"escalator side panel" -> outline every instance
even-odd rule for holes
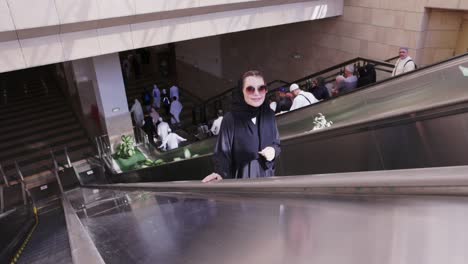
[[[193,180],[198,180],[207,175],[213,171],[213,167],[211,159],[211,155],[187,160],[184,162],[177,162],[177,164],[169,164],[130,172],[122,174],[109,174],[108,176],[111,182],[115,183],[119,183],[126,182],[124,183],[139,182],[153,182],[170,181]]]
[[[386,169],[396,169],[428,167],[468,165],[468,113],[460,114],[432,119],[375,130],[375,134],[381,151]]]
[[[359,133],[347,134],[325,139],[320,138],[312,139],[305,137],[297,138],[289,141],[282,144],[282,152],[280,156],[276,173],[278,175],[300,175],[312,173],[332,173],[352,171],[380,170],[384,169],[380,154],[371,131],[364,131]]]

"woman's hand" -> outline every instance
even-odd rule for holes
[[[272,161],[275,157],[275,149],[272,147],[267,147],[258,153],[261,155],[268,161]]]
[[[202,183],[206,183],[214,181],[219,181],[223,179],[219,174],[215,173],[211,173],[211,174],[205,177],[202,181]]]

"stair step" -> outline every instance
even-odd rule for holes
[[[18,114],[17,116],[11,117],[7,120],[2,120],[2,126],[13,126],[16,124],[20,124],[29,120],[40,119],[44,116],[53,116],[58,113],[69,111],[69,109],[64,105],[63,105],[50,109],[45,109],[42,111],[32,112],[29,114],[23,114],[25,115]]]
[[[35,175],[50,171],[53,167],[53,163],[50,155],[46,156],[43,156],[35,161],[28,164],[19,164],[24,177],[25,177],[25,181],[29,182],[31,179],[27,179],[32,175]],[[87,145],[77,146],[75,149],[69,149],[69,156],[72,162],[74,162],[83,159],[85,155],[92,154],[93,151],[91,147]],[[14,166],[8,168],[8,170],[5,169],[5,173],[10,180],[16,180],[17,178],[16,168]],[[57,158],[60,156],[56,156]]]
[[[31,144],[27,144],[17,145],[13,148],[3,149],[0,153],[0,160],[6,160],[10,157],[15,156],[15,157],[20,156],[25,156],[30,153],[34,153],[41,149],[45,149],[49,150],[51,147],[60,146],[66,144],[66,142],[85,138],[87,140],[86,136],[82,130],[79,130],[74,132],[60,135],[61,136],[52,137],[48,138],[44,138],[35,142]]]
[[[58,133],[64,131],[65,128],[73,127],[81,125],[74,119],[64,119],[57,122],[49,122],[41,124],[37,126],[33,126],[27,130],[23,129],[15,133],[1,134],[0,140],[8,144],[8,141],[15,141],[23,138],[27,138],[31,135],[38,135],[40,138],[42,133],[46,135],[53,133]],[[0,146],[3,147],[3,144]],[[81,128],[76,128],[79,129]]]
[[[10,164],[10,166],[14,166],[11,164],[13,164],[15,160],[21,160],[20,162],[26,163],[30,163],[27,161],[35,159],[40,156],[45,156],[49,155],[50,157],[50,149],[63,149],[66,145],[68,149],[69,149],[75,146],[83,144],[89,144],[89,140],[88,139],[83,137],[79,137],[72,141],[67,140],[63,140],[52,145],[51,148],[46,147],[46,148],[39,149],[33,152],[29,152],[23,155],[19,156],[13,156],[8,159],[7,159],[0,161],[3,164]],[[7,167],[8,165],[4,166]]]
[[[8,127],[1,127],[0,130],[0,135],[5,135],[11,133],[16,133],[16,131],[33,128],[35,126],[41,126],[41,124],[51,125],[53,122],[57,122],[66,121],[67,119],[71,119],[75,120],[75,115],[71,112],[63,112],[57,114],[53,116],[49,116],[42,119],[40,119],[34,120],[28,123],[19,124],[13,127],[14,126]]]
[[[47,152],[37,153],[37,154],[26,159],[19,160],[18,163],[21,169],[28,175],[38,172],[33,170],[38,166],[47,167],[51,168],[53,165],[50,153],[48,150]],[[67,144],[69,156],[71,157],[72,162],[77,159],[76,152],[82,153],[86,153],[80,149],[85,149],[88,151],[92,151],[92,148],[89,142],[80,142],[82,143]],[[16,169],[13,161],[10,163],[2,163],[3,169],[4,167],[5,174],[10,175],[16,175]],[[72,160],[72,154],[74,155]]]
[[[49,95],[32,98],[24,98],[20,101],[12,101],[8,100],[7,104],[0,104],[0,114],[11,112],[19,110],[30,107],[34,107],[38,105],[42,105],[50,103],[50,102],[63,100],[63,95],[57,93],[55,94],[49,94]]]
[[[40,104],[33,106],[26,107],[14,110],[15,111],[7,111],[4,113],[0,115],[0,121],[10,119],[18,116],[25,115],[38,114],[38,112],[46,111],[47,110],[52,109],[56,109],[59,107],[64,107],[66,106],[63,101],[55,100],[57,101],[52,101],[46,104]]]
[[[82,129],[78,123],[72,123],[66,126],[61,125],[54,129],[48,129],[42,130],[37,133],[32,133],[29,131],[26,133],[18,135],[10,135],[5,141],[2,136],[0,144],[0,151],[4,151],[2,149],[14,147],[15,145],[28,144],[32,144],[45,137],[52,138],[63,134],[72,133],[75,131],[82,131]]]

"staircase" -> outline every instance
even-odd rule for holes
[[[3,85],[1,92],[7,96],[2,98],[0,109],[0,162],[9,181],[18,180],[18,175],[15,164],[17,163],[27,183],[43,184],[51,180],[55,180],[51,172],[53,165],[51,157],[52,150],[61,166],[67,161],[63,150],[67,146],[68,154],[72,162],[80,160],[94,153],[92,146],[84,130],[61,92],[52,81],[46,82],[39,77],[35,78],[25,73],[23,77],[31,80],[10,80],[10,85]],[[23,83],[20,85],[11,85],[13,83]]]

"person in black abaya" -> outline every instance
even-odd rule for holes
[[[225,114],[218,137],[213,157],[214,168],[214,172],[204,178],[202,182],[207,182],[219,180],[226,178],[254,178],[274,176],[275,170],[275,159],[280,155],[280,140],[274,113],[265,100],[267,89],[263,75],[258,71],[247,71],[242,77],[239,83],[239,87],[234,94],[232,111]]]

